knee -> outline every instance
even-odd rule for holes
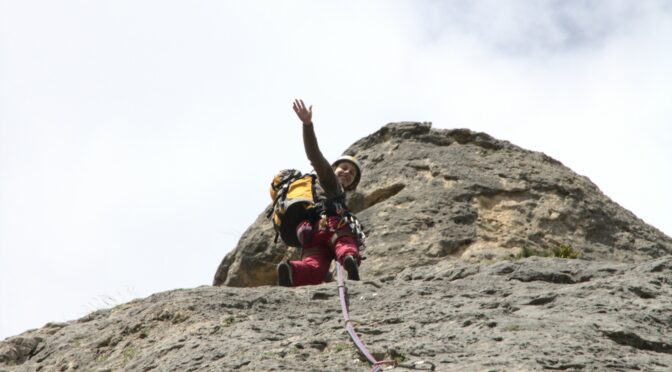
[[[306,256],[308,257],[304,257],[301,261],[304,265],[309,267],[314,270],[318,270],[321,268],[322,264],[321,260],[317,257],[313,256]]]
[[[346,236],[338,239],[335,244],[335,250],[338,256],[349,255],[359,257],[359,251],[356,240],[350,236]]]

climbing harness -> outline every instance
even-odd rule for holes
[[[379,372],[383,371],[383,365],[390,365],[390,368],[403,368],[419,370],[426,370],[435,371],[435,366],[432,362],[422,361],[405,364],[400,364],[394,360],[388,360],[378,361],[368,350],[357,334],[354,328],[353,323],[349,316],[349,307],[347,297],[347,289],[343,278],[342,267],[338,261],[336,261],[337,280],[340,302],[347,333],[349,334],[352,340],[360,352],[368,361],[372,367],[371,372]]]
[[[339,216],[341,219],[337,228],[341,236],[345,230],[356,239],[359,252],[363,252],[365,248],[365,236],[362,226],[354,214],[348,211],[345,201],[345,193],[333,198],[327,199],[317,190],[322,188],[317,183],[317,174],[304,174],[295,169],[286,169],[277,173],[272,180],[269,190],[273,205],[266,211],[266,217],[272,220],[276,232],[274,243],[277,243],[279,236],[288,246],[299,247],[303,246],[297,237],[296,229],[299,224],[305,220],[313,222],[319,221],[320,230],[328,229],[327,222],[329,216]]]

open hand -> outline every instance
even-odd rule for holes
[[[293,104],[293,108],[295,112],[304,125],[310,125],[312,122],[312,104],[307,110],[303,101],[299,99],[295,99]]]

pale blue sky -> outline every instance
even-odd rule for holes
[[[0,339],[52,321],[72,320],[100,307],[165,290],[210,284],[218,263],[267,204],[269,176],[284,166],[310,169],[302,151],[299,124],[291,109],[292,98],[301,97],[314,106],[316,129],[324,154],[333,159],[353,142],[392,121],[432,121],[437,128],[468,127],[549,155],[596,183],[610,198],[671,236],[672,178],[669,171],[672,155],[672,8],[667,1],[474,1],[369,1],[365,2],[267,1],[226,2],[212,1],[0,1],[0,299]],[[285,153],[275,152],[280,143],[289,146]]]

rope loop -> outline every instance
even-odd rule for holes
[[[393,360],[381,360],[383,361],[378,361],[373,364],[372,363],[372,367],[371,372],[374,372],[379,371],[381,366],[384,365],[392,365],[394,369],[395,366],[396,368],[397,362]]]

